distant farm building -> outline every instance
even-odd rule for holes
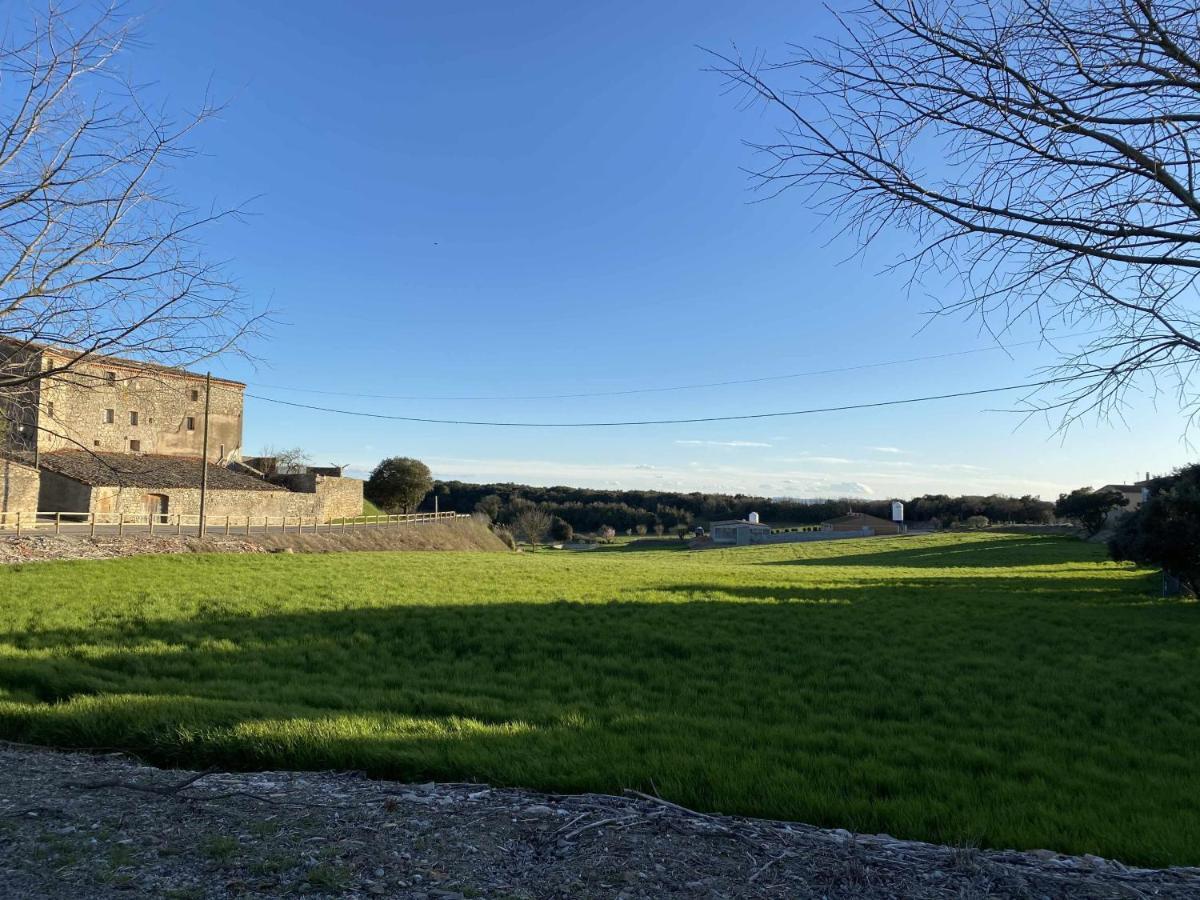
[[[881,535],[892,535],[901,533],[903,527],[901,523],[862,513],[851,513],[821,523],[822,531],[842,534],[847,533],[859,534],[864,536]]]
[[[751,513],[746,520],[729,520],[713,522],[710,527],[711,540],[715,544],[742,546],[770,541],[771,531],[770,527],[760,522],[757,513]]]

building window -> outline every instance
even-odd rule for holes
[[[47,402],[47,406],[46,411],[48,417],[53,418],[54,414],[54,402]]]
[[[139,423],[139,415],[137,411],[130,411],[129,416],[129,422],[131,426],[137,426]]]
[[[140,452],[140,440],[131,439],[129,442],[129,450],[132,452]]]
[[[116,380],[116,373],[111,371],[105,373],[106,375],[106,379],[109,384],[115,384]]]
[[[199,400],[199,391],[196,389],[190,389],[190,399],[194,402]]]
[[[98,440],[94,440],[93,442],[93,446],[95,447],[99,447],[100,445],[100,441]]]
[[[105,409],[103,412],[102,422],[105,424],[113,424],[115,421],[115,410],[111,409]]]
[[[195,431],[195,418],[189,415],[186,419],[186,430],[191,431]]]

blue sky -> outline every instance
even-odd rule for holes
[[[741,168],[752,162],[741,140],[768,134],[770,117],[741,110],[709,73],[698,45],[773,52],[831,30],[828,15],[811,4],[557,3],[237,3],[214,0],[145,7],[139,49],[125,64],[178,108],[194,107],[207,88],[229,106],[195,141],[204,154],[177,171],[180,196],[199,205],[250,202],[251,218],[211,233],[209,245],[254,300],[271,304],[281,323],[251,349],[255,364],[229,359],[215,373],[248,381],[251,394],[349,409],[420,417],[555,421],[694,417],[830,406],[1023,382],[1054,356],[1030,345],[999,353],[972,321],[928,321],[929,297],[907,292],[901,275],[882,273],[905,246],[898,235],[858,256],[795,195],[756,204]],[[787,419],[621,429],[517,430],[411,424],[345,417],[247,400],[245,451],[301,444],[320,462],[339,462],[364,471],[386,454],[424,458],[439,477],[795,495],[992,492],[1041,494],[1168,469],[1194,456],[1180,440],[1184,424],[1171,403],[1136,402],[1124,424],[1087,424],[1063,438],[1049,425],[993,409],[1012,402],[1001,396]],[[553,400],[399,400],[343,396],[501,397],[619,391],[849,367],[978,348],[982,353],[864,370],[709,389]]]

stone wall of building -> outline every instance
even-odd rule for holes
[[[16,512],[32,515],[38,510],[40,480],[38,470],[6,459],[0,459],[0,513],[6,514],[2,518],[7,522],[13,519]]]
[[[356,479],[317,476],[313,492],[301,492],[282,489],[275,491],[247,490],[208,490],[206,514],[209,518],[230,516],[234,522],[244,522],[247,516],[260,522],[266,516],[275,525],[281,517],[324,520],[356,517],[362,514],[362,482]],[[54,511],[87,511],[109,515],[123,515],[136,520],[146,515],[149,508],[161,509],[160,505],[149,502],[151,496],[166,497],[166,516],[197,516],[200,510],[200,488],[156,488],[100,486],[90,488],[68,479],[46,473],[54,480],[76,485],[81,489],[73,495],[59,489],[58,501],[77,505],[42,507]]]
[[[136,452],[183,456],[201,456],[203,445],[205,383],[203,377],[122,366],[110,360],[78,365],[67,379],[46,379],[41,383],[37,406],[40,450],[83,449],[110,452]],[[243,387],[239,383],[213,379],[210,406],[209,458],[214,461],[234,460],[242,455]],[[43,367],[57,363],[50,351],[43,352]]]

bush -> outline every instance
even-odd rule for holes
[[[635,526],[635,533],[640,536],[645,536],[648,531],[646,524],[639,524]]]
[[[602,525],[597,532],[598,538],[603,542],[610,542],[616,537],[616,531],[613,527],[606,525]]]
[[[1139,509],[1123,517],[1108,545],[1110,553],[1114,559],[1159,566],[1167,574],[1174,577],[1192,594],[1200,593],[1200,463],[1179,470],[1171,476],[1154,480],[1150,486],[1150,496]]]
[[[550,531],[550,535],[553,540],[565,542],[573,541],[574,535],[574,530],[570,523],[559,517],[555,517],[551,525]]]
[[[503,526],[496,526],[492,531],[509,549],[514,550],[517,548],[517,542],[513,533],[507,528]]]
[[[987,528],[989,524],[989,520],[986,516],[980,515],[968,516],[965,523],[968,528],[977,529]]]

